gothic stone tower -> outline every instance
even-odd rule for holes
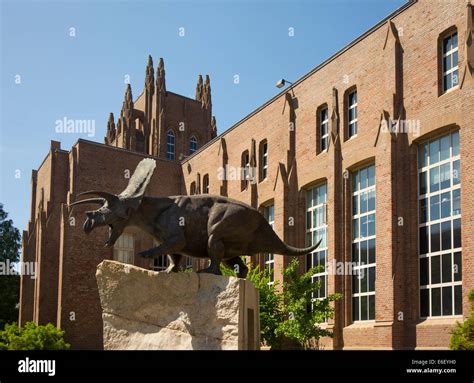
[[[156,70],[156,81],[155,78],[152,57],[149,55],[146,70],[144,89],[134,102],[131,87],[128,83],[119,119],[115,125],[114,114],[110,112],[107,128],[107,132],[104,140],[106,144],[171,160],[180,160],[191,154],[216,136],[216,121],[212,113],[212,105],[210,79],[207,74],[203,84],[202,75],[198,76],[195,100],[166,90],[164,62],[161,57]]]

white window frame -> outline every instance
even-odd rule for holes
[[[264,262],[265,270],[268,270],[270,276],[270,280],[268,284],[270,286],[274,284],[274,267],[275,261],[274,254],[270,253],[264,253]],[[270,204],[263,207],[263,214],[272,228],[274,228],[274,204]]]
[[[324,270],[312,275],[312,282],[314,283],[324,277],[324,296],[313,297],[311,301],[321,300],[327,297],[328,293],[328,258],[327,235],[328,231],[327,218],[327,183],[322,183],[311,188],[306,191],[306,222],[305,226],[306,236],[306,246],[311,246],[315,244],[319,241],[320,237],[317,237],[317,233],[323,232],[321,245],[312,253],[307,255],[306,262],[306,270],[316,266],[313,261],[313,257],[314,253],[325,252],[325,266]],[[324,186],[325,189],[324,200],[318,203],[316,195]],[[321,215],[320,223],[317,227],[316,216]],[[308,257],[310,257],[310,264],[308,264]],[[308,217],[310,217],[310,222],[308,222]]]
[[[376,247],[376,213],[377,209],[376,196],[376,177],[375,164],[371,164],[360,168],[353,172],[352,177],[358,175],[357,179],[358,183],[355,191],[353,183],[351,183],[351,210],[351,254],[352,262],[355,262],[353,251],[353,244],[358,244],[358,252],[357,259],[360,259],[361,249],[361,243],[367,242],[367,262],[370,262],[369,257],[369,247],[368,245],[371,240],[375,240],[375,249]],[[375,262],[364,264],[357,262],[353,269],[351,289],[354,282],[358,283],[358,293],[352,292],[352,298],[351,307],[354,308],[354,302],[355,298],[359,298],[357,308],[359,312],[356,320],[353,312],[352,317],[353,322],[367,322],[375,320],[376,308],[374,303],[374,318],[369,318],[370,310],[370,296],[376,296],[375,281],[374,282],[374,291],[369,291],[369,270],[375,267],[375,279],[376,277],[376,265],[377,253],[375,253]],[[374,235],[368,235],[368,217],[373,215],[375,220],[374,225]],[[361,298],[367,296],[367,319],[362,319],[362,309]],[[367,278],[367,292],[361,292],[362,278],[358,277],[361,270]],[[367,211],[361,214],[361,195],[367,194]],[[364,188],[360,188],[361,172],[367,170],[367,184]],[[367,236],[362,237],[361,222],[362,217],[367,219]],[[368,203],[369,199],[368,197],[370,192],[374,192],[374,210],[369,210]],[[372,166],[374,169],[374,181],[373,185],[368,186],[369,175],[368,171]],[[358,230],[359,236],[354,239],[353,224],[357,218]],[[354,214],[354,209],[353,205],[354,197],[356,197],[358,206],[356,214]]]
[[[354,89],[347,94],[347,103],[348,107],[347,111],[348,113],[347,117],[348,121],[348,138],[350,139],[357,136],[358,132],[358,95],[357,89]],[[356,109],[356,113],[357,115],[354,119],[350,120],[350,112],[352,109]],[[356,96],[356,102],[352,104],[350,104],[351,97],[349,97],[353,94],[357,95]],[[352,125],[355,124],[355,131],[351,136],[351,125]]]
[[[427,163],[420,167],[420,163],[418,159],[418,234],[421,227],[428,227],[427,233],[428,243],[428,252],[425,254],[420,254],[420,240],[418,240],[419,268],[419,287],[420,293],[419,316],[421,319],[434,318],[441,318],[462,317],[462,314],[455,314],[455,286],[462,286],[462,278],[459,282],[454,280],[455,275],[454,270],[454,253],[460,253],[462,262],[462,247],[453,248],[454,242],[454,235],[453,224],[455,220],[461,219],[462,211],[458,214],[454,214],[454,205],[453,192],[457,190],[461,190],[461,179],[458,184],[454,185],[453,181],[454,171],[454,161],[460,161],[460,154],[453,155],[453,135],[459,135],[459,131],[455,131],[429,140],[420,145],[418,153],[418,158],[422,148],[427,145],[428,151]],[[451,248],[442,250],[442,233],[440,229],[440,250],[435,252],[431,252],[431,225],[440,224],[445,222],[450,222],[451,228]],[[446,164],[450,164],[450,187],[431,192],[430,173],[430,169],[439,168]],[[440,205],[442,204],[441,195],[450,192],[450,209],[451,213],[449,217],[442,218],[440,213],[440,218],[435,220],[431,221],[431,209],[430,198],[436,196],[440,196]],[[436,162],[432,164],[429,151],[430,144],[436,141],[441,143],[441,139],[446,136],[450,136],[449,158]],[[443,287],[451,287],[452,291],[451,293],[452,315],[443,315]],[[451,254],[451,282],[442,282],[443,272],[443,267],[442,263],[443,255]],[[432,284],[431,281],[432,275],[431,258],[439,256],[440,264],[440,283]],[[432,315],[432,294],[431,289],[440,288],[440,309],[441,315]],[[428,258],[428,284],[421,286],[421,259]],[[422,316],[421,299],[421,290],[428,290],[428,316]],[[426,171],[427,189],[425,194],[420,194],[420,184],[419,186],[420,175]],[[421,200],[426,199],[427,218],[426,222],[421,223],[420,208]],[[439,173],[439,183],[441,183],[441,173]],[[441,205],[439,208],[441,213]]]
[[[321,108],[319,113],[320,133],[320,144],[321,152],[326,151],[328,150],[329,124],[329,111],[327,107],[322,107],[324,108]],[[323,112],[327,113],[326,114],[325,119],[323,119]],[[323,143],[325,143],[325,147],[323,149]],[[323,128],[325,128],[325,134],[323,129]]]
[[[124,263],[129,264],[134,264],[134,256],[135,252],[134,245],[134,235],[127,233],[123,233],[117,240],[114,246],[114,260]]]
[[[168,130],[167,135],[167,159],[170,160],[174,160],[175,158],[175,140],[176,138],[174,133],[172,130]],[[171,139],[172,141],[169,140]]]
[[[441,45],[442,53],[442,59],[441,63],[442,67],[442,79],[443,93],[449,92],[459,87],[459,44],[459,36],[456,30],[450,34],[445,36],[442,40],[442,47]],[[452,64],[453,57],[455,52],[458,52],[458,61],[456,66],[453,66],[448,70],[445,69],[444,62],[445,58],[450,57],[451,63]],[[456,34],[457,40],[457,44],[455,48],[453,48],[446,52],[444,50],[445,41],[450,38],[452,39]],[[451,84],[452,85],[450,88],[446,88],[445,77],[450,74],[457,72],[457,77],[456,85],[454,85],[453,76],[452,74],[451,79],[452,77]]]

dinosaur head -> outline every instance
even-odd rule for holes
[[[99,209],[86,212],[86,219],[83,225],[83,230],[87,235],[97,227],[108,226],[109,228],[108,238],[105,242],[105,246],[109,247],[113,246],[124,230],[131,222],[140,205],[146,189],[151,179],[156,163],[153,159],[144,159],[138,165],[129,181],[127,188],[121,193],[117,195],[101,191],[88,191],[77,195],[94,195],[98,197],[77,201],[69,205],[70,207],[75,205],[84,204],[101,204]]]

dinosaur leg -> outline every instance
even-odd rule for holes
[[[171,254],[175,253],[179,251],[183,248],[185,244],[185,239],[180,236],[176,236],[170,238],[165,242],[156,247],[150,249],[145,251],[139,252],[138,255],[146,258],[157,257],[162,255]]]
[[[245,264],[240,256],[238,256],[225,261],[223,262],[230,268],[235,271],[238,277],[241,278],[246,278],[246,277],[248,273],[248,268]]]
[[[175,272],[179,272],[180,270],[180,262],[182,258],[182,255],[180,254],[169,254],[168,256],[169,264],[168,268],[164,271],[167,273]]]
[[[220,264],[223,258],[225,252],[224,243],[219,239],[215,238],[214,233],[209,237],[208,244],[208,253],[210,260],[210,265],[208,268],[197,271],[200,273],[211,273],[217,275],[222,275],[220,268]]]

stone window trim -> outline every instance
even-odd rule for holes
[[[199,148],[199,140],[196,134],[192,134],[189,140],[189,155],[191,155],[196,152]]]
[[[203,177],[203,194],[209,194],[209,174],[205,174]]]

